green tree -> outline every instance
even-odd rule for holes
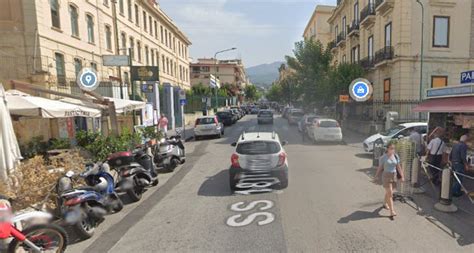
[[[363,77],[366,73],[364,69],[358,64],[341,63],[337,66],[332,68],[330,72],[329,79],[331,85],[329,88],[328,92],[332,97],[333,99],[337,99],[338,95],[345,94],[349,94],[348,91],[350,85],[353,80]]]
[[[245,91],[245,96],[248,101],[257,101],[261,96],[260,92],[258,91],[256,86],[252,85],[247,85],[245,88],[244,93]]]

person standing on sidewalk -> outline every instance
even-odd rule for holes
[[[159,130],[163,132],[165,136],[166,136],[168,129],[168,120],[165,114],[163,113],[161,113],[161,116],[158,122],[158,124]]]
[[[393,200],[393,192],[396,187],[397,179],[397,172],[400,176],[400,179],[403,183],[404,179],[404,176],[399,157],[396,153],[395,146],[393,143],[388,143],[387,149],[385,153],[379,160],[379,166],[376,172],[375,180],[379,180],[380,173],[382,173],[382,183],[385,190],[385,195],[383,208],[390,210],[390,217],[392,218],[398,214],[394,211]]]
[[[442,169],[443,154],[445,153],[446,147],[445,142],[441,139],[444,129],[439,128],[434,131],[434,138],[428,143],[426,154],[428,163],[430,164],[431,178],[432,182],[437,185],[440,184],[440,174],[441,174],[439,169]]]
[[[409,138],[415,145],[416,153],[419,157],[423,156],[424,152],[423,151],[423,138],[421,134],[420,135],[420,130],[416,127],[411,130],[411,132]]]
[[[449,159],[452,165],[453,171],[460,173],[465,173],[465,171],[469,170],[469,167],[467,159],[467,152],[468,146],[465,144],[468,138],[467,134],[460,137],[460,142],[454,145],[450,154]],[[452,190],[453,190],[453,197],[459,197],[463,195],[461,190],[461,186],[455,178]],[[458,176],[458,177],[462,183],[463,176]]]

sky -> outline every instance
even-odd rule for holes
[[[209,58],[214,56],[215,52],[236,46],[237,50],[217,55],[219,59],[241,58],[247,67],[284,60],[284,55],[291,55],[294,43],[301,40],[304,29],[317,4],[335,5],[337,0],[159,0],[160,6],[165,12],[191,40],[190,56],[195,60],[199,58]]]

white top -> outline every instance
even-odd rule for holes
[[[431,155],[442,155],[446,150],[446,144],[438,137],[432,140],[431,140],[427,147],[427,148],[430,152]]]
[[[417,152],[421,152],[422,146],[422,136],[418,132],[414,131],[410,134],[409,138],[411,141],[415,143],[416,150]]]

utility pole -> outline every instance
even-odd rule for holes
[[[421,14],[421,20],[422,18],[421,27],[421,39],[420,58],[420,75],[419,94],[419,98],[420,104],[423,99],[423,71],[424,51],[424,7],[423,3],[419,0],[416,0],[416,2],[420,5],[422,13]],[[421,122],[421,113],[417,113],[419,114],[419,119]]]
[[[116,8],[117,0],[112,0],[112,13],[113,25],[115,41],[115,53],[116,55],[120,55],[119,39],[118,32],[117,13]],[[120,95],[120,99],[124,99],[123,88],[123,84],[121,68],[120,66],[117,66],[117,70],[119,79]]]

